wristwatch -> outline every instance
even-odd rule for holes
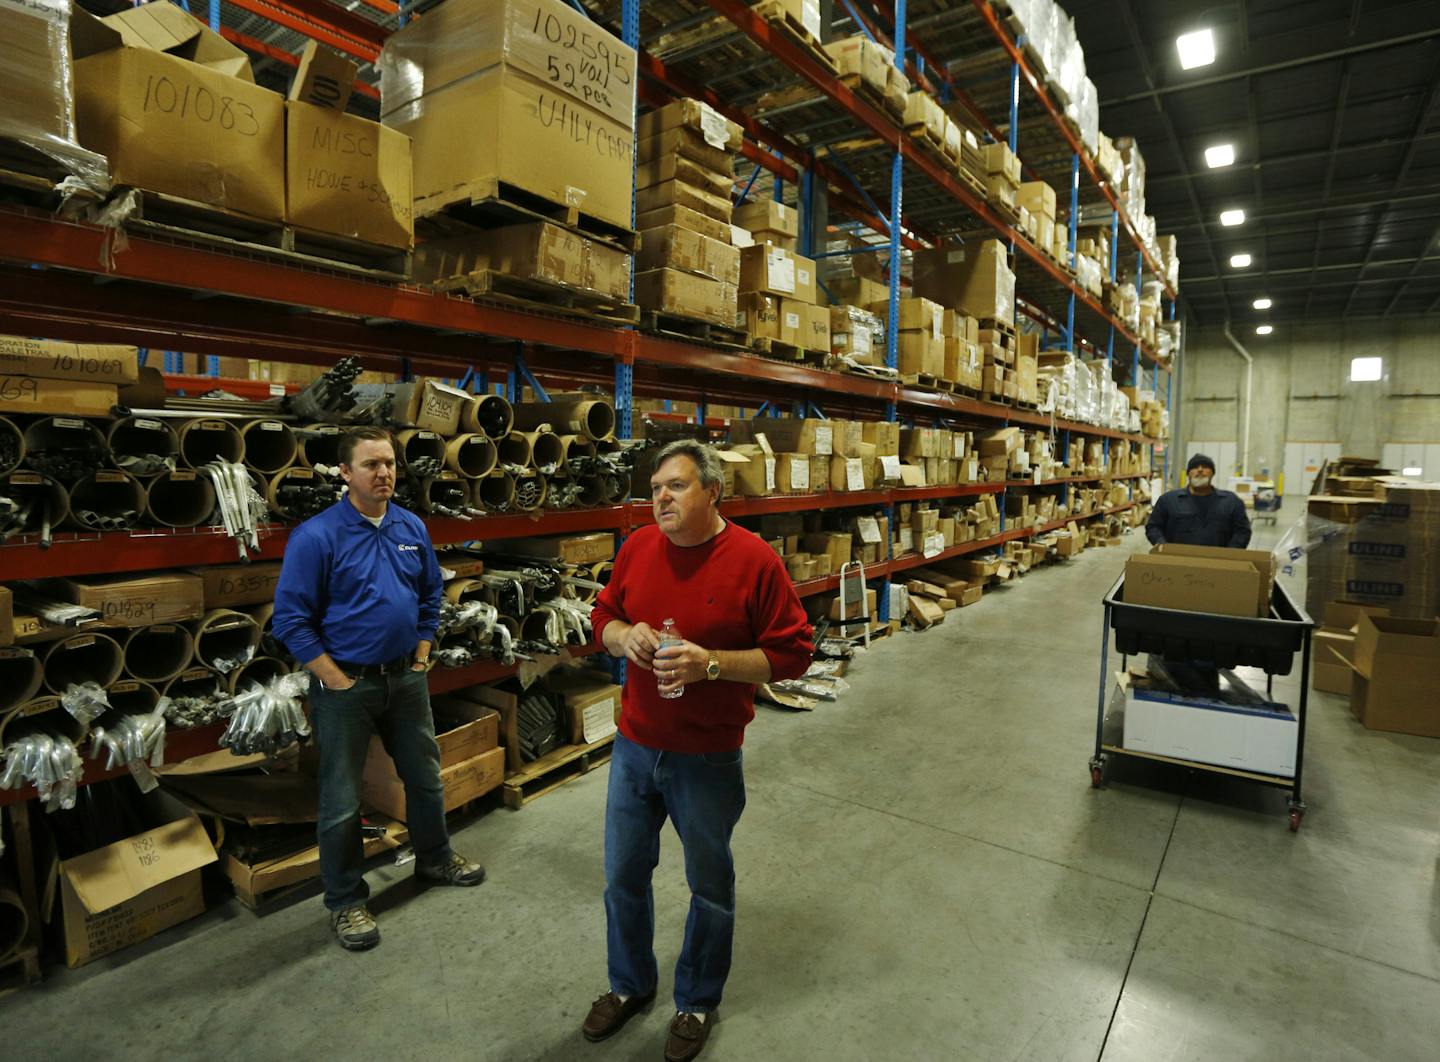
[[[434,659],[430,656],[413,659],[412,670],[418,665],[422,667],[427,672],[433,668],[434,664]]]
[[[709,657],[709,661],[706,668],[706,676],[707,680],[718,680],[720,673],[720,665],[718,651],[711,650]]]

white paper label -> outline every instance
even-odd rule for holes
[[[963,434],[957,434],[952,437],[953,448],[952,457],[955,459],[962,459],[965,455],[965,440]]]
[[[776,459],[772,456],[765,456],[764,458],[766,473],[766,488],[767,492],[774,492],[776,484]]]
[[[833,426],[827,424],[815,425],[814,435],[815,443],[815,455],[820,456],[829,456],[833,454]]]
[[[966,261],[966,253],[964,249],[959,249],[948,252],[946,258],[947,264],[954,264]]]
[[[785,249],[772,247],[767,252],[767,271],[770,290],[793,295],[796,289],[795,262]]]
[[[785,328],[792,330],[798,330],[800,326],[800,316],[795,313],[787,312],[785,315]]]
[[[848,491],[860,491],[864,489],[863,465],[860,458],[846,458],[846,479]]]
[[[616,732],[615,718],[615,702],[613,697],[591,703],[582,710],[582,735],[585,744],[593,744]]]
[[[811,281],[811,276],[810,272],[807,268],[797,265],[796,268],[796,276],[797,288],[809,288]]]
[[[878,544],[882,541],[878,521],[875,517],[861,517],[856,520],[857,529],[863,543]]]
[[[899,457],[895,455],[882,455],[880,459],[882,466],[884,478],[888,480],[899,479],[901,474],[900,470],[901,466]]]
[[[934,340],[943,341],[943,318],[937,314],[932,321],[932,335]]]
[[[728,142],[727,120],[707,104],[700,102],[700,115],[702,136],[711,147],[718,149],[724,149]]]
[[[270,397],[279,397],[285,395],[286,389],[284,383],[271,383],[267,386]]]
[[[1038,486],[1041,482],[1041,470],[1038,466],[1034,469],[1033,478],[1033,483]]]
[[[284,426],[278,422],[270,421],[260,422],[258,426],[260,430],[276,432],[284,430]]]
[[[900,553],[909,552],[914,549],[913,531],[910,527],[906,526],[900,528],[898,533]]]
[[[54,417],[51,422],[54,427],[66,429],[82,429],[86,426],[84,420],[58,417]]]
[[[791,459],[790,464],[790,490],[800,492],[805,492],[809,490],[810,482],[808,461]]]
[[[162,423],[156,420],[137,418],[133,423],[135,428],[146,430],[161,430],[163,427]]]
[[[942,533],[935,533],[927,534],[924,538],[922,553],[927,558],[931,558],[943,552],[944,548],[944,541]]]
[[[857,355],[869,355],[872,351],[872,338],[869,330],[862,325],[859,329],[851,334],[850,346]]]

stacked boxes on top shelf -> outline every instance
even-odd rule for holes
[[[982,377],[979,386],[983,394],[995,397],[1015,397],[1011,371],[1014,366],[1014,322],[1015,276],[1009,266],[1007,252],[999,240],[985,240],[978,245],[946,246],[916,252],[914,259],[914,292],[960,314],[977,319],[978,325],[975,342],[979,344]],[[958,337],[959,327],[952,329]]]
[[[732,237],[731,189],[733,182],[732,150],[739,149],[741,129],[698,100],[679,100],[640,118],[637,172],[637,226],[642,230],[635,288],[637,304],[663,314],[731,328],[736,324],[740,255]]]
[[[996,206],[1004,217],[1013,220],[1020,219],[1018,197],[1022,174],[1020,161],[1005,143],[991,143],[984,146],[987,196],[992,205]]]
[[[754,243],[740,251],[740,308],[746,328],[757,348],[778,357],[803,358],[810,354],[821,363],[828,360],[831,350],[829,307],[817,306],[819,289],[815,261],[795,252],[798,234],[797,211],[774,200],[758,200],[745,203],[735,211],[736,227],[746,229]]]

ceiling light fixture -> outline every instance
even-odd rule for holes
[[[1234,268],[1240,269],[1249,267],[1252,262],[1252,256],[1247,253],[1242,253],[1231,256],[1228,263]]]
[[[1382,380],[1383,372],[1383,362],[1381,357],[1360,357],[1351,359],[1350,380],[1354,382],[1370,382]]]
[[[1407,466],[1402,471],[1402,475],[1409,477],[1418,477],[1423,475],[1423,469],[1418,466]]]
[[[1246,217],[1244,209],[1231,209],[1220,212],[1220,223],[1226,227],[1233,227],[1238,226],[1244,223]]]
[[[1205,149],[1204,155],[1208,168],[1219,168],[1228,166],[1233,164],[1235,160],[1234,144],[1226,143],[1211,146]]]
[[[1216,54],[1214,37],[1211,29],[1207,28],[1180,35],[1176,40],[1181,67],[1187,70],[1212,64],[1215,60]]]
[[[1258,326],[1255,330],[1256,334],[1261,336],[1270,335],[1273,331],[1273,326],[1266,324]]]
[[[1272,299],[1265,297],[1254,300],[1252,305],[1255,310],[1265,310],[1271,308],[1273,304]]]

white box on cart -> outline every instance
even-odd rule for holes
[[[1296,716],[1284,705],[1245,707],[1235,706],[1117,683],[1111,704],[1112,711],[1123,710],[1123,748],[1130,750],[1236,769],[1294,778],[1298,727]]]

